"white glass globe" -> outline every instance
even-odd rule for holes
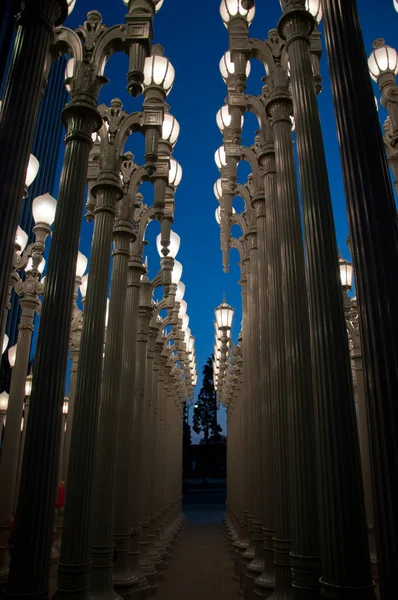
[[[87,267],[88,259],[88,258],[79,251],[78,250],[78,255],[76,265],[76,277],[82,278],[84,274]]]
[[[18,224],[15,240],[15,244],[19,246],[21,250],[16,250],[16,252],[19,256],[22,253],[26,246],[28,241],[28,235]]]
[[[8,351],[8,359],[9,363],[12,368],[15,366],[16,357],[17,349],[17,344],[15,344],[15,345],[9,348]]]
[[[189,316],[186,314],[185,314],[181,317],[182,321],[182,325],[181,327],[183,331],[186,331],[187,327],[188,329],[189,321]]]
[[[321,22],[323,14],[322,11],[322,5],[321,0],[306,0],[306,8],[312,15],[316,20],[318,24],[319,23]]]
[[[226,127],[230,127],[231,125],[232,119],[231,114],[230,114],[228,105],[224,105],[217,113],[216,115],[216,119],[217,127],[218,125],[220,131],[223,132]],[[243,127],[244,119],[243,115],[242,114],[241,121],[241,128]]]
[[[368,59],[368,66],[370,74],[373,80],[377,81],[378,77],[384,72],[391,71],[396,75],[398,72],[398,56],[396,50],[385,44],[383,39],[380,38],[373,43],[374,49]]]
[[[175,71],[173,66],[165,56],[157,55],[153,55],[146,58],[144,65],[144,80],[143,84],[144,88],[150,85],[157,85],[163,88],[167,96],[168,95],[174,82],[175,75]]]
[[[179,184],[182,178],[182,168],[181,166],[175,159],[171,158],[170,161],[170,167],[168,177],[168,184],[176,188]]]
[[[178,284],[181,278],[182,273],[183,269],[182,265],[179,261],[175,260],[171,276],[173,285],[174,284]]]
[[[226,153],[224,145],[221,145],[216,151],[214,157],[216,165],[219,169],[226,166],[227,164]]]
[[[36,157],[32,154],[30,154],[25,179],[25,186],[28,187],[32,184],[36,177],[39,169],[39,162]]]
[[[4,334],[2,346],[2,354],[4,353],[7,347],[9,340],[9,338],[7,334]]]
[[[180,305],[179,313],[178,314],[178,318],[182,318],[186,314],[187,310],[187,302],[183,300],[181,300]]]
[[[185,286],[183,282],[181,281],[179,281],[177,285],[177,290],[175,298],[175,301],[181,303],[185,293]]]
[[[178,138],[180,131],[180,126],[177,120],[169,113],[165,113],[162,127],[162,131],[161,138],[169,143],[174,146]]]
[[[220,178],[218,179],[217,179],[214,185],[213,189],[215,196],[219,202],[222,198],[222,179]]]
[[[70,15],[73,10],[76,3],[76,0],[68,0],[68,16]]]
[[[241,0],[222,0],[220,7],[220,14],[224,24],[226,27],[232,17],[239,16],[245,18],[249,25],[250,25],[253,20],[255,13],[255,6],[248,10],[243,8]]]
[[[3,391],[0,395],[0,410],[3,411],[7,411],[8,406],[9,394],[5,391]]]
[[[36,197],[33,201],[32,204],[32,209],[33,217],[36,223],[44,223],[51,226],[55,218],[56,209],[57,203],[56,199],[52,197],[49,193]]]
[[[224,81],[230,76],[232,76],[235,72],[235,67],[234,63],[231,58],[231,54],[229,50],[223,55],[220,61],[219,66],[221,75]],[[250,72],[251,68],[250,61],[247,61],[246,68],[246,77],[249,77]]]
[[[164,1],[165,0],[154,0],[155,6],[155,11],[158,12],[162,6]],[[129,0],[122,0],[125,5],[127,6],[129,2]]]
[[[180,236],[173,231],[170,231],[170,243],[168,247],[169,252],[168,257],[175,258],[179,250],[180,246]],[[158,253],[160,257],[163,257],[162,251],[161,238],[161,234],[158,234],[156,241]]]
[[[43,258],[42,258],[40,263],[37,268],[37,269],[40,274],[43,273],[46,264],[46,260]],[[33,262],[32,257],[29,257],[28,262],[25,268],[25,272],[27,272],[33,269]]]

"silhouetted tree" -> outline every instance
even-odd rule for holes
[[[197,404],[193,416],[193,430],[198,434],[203,432],[203,440],[200,442],[207,445],[219,443],[225,440],[224,436],[221,436],[222,429],[217,423],[217,411],[216,392],[214,387],[213,374],[213,368],[212,357],[209,357],[203,368],[203,377],[202,386],[198,396]]]

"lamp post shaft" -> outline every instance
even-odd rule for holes
[[[398,233],[396,210],[370,81],[357,9],[356,2],[340,3],[333,0],[324,0],[325,34],[342,163],[349,224],[352,240],[363,355],[364,376],[368,415],[372,469],[377,551],[381,596],[386,598],[393,597],[397,590],[398,526],[394,508],[398,503],[398,470],[396,458],[398,453],[398,438],[396,434],[398,427],[398,355],[396,349],[398,325],[398,316],[395,304],[397,295]]]
[[[130,240],[132,236],[132,227],[129,222],[124,224],[117,221],[114,228],[114,244],[110,305],[105,347],[104,364],[100,397],[100,406],[97,439],[95,451],[95,462],[91,516],[91,554],[92,562],[90,584],[90,594],[96,598],[120,598],[112,586],[114,543],[114,521],[115,477],[118,434],[117,422],[120,411],[120,378],[119,374],[121,367],[128,265]]]
[[[70,373],[71,371],[68,405],[68,417],[66,430],[65,434],[62,478],[65,484],[67,483],[67,477],[70,453],[71,435],[73,422],[75,398],[79,356],[79,349],[75,347],[70,353],[72,363]]]
[[[2,450],[2,459],[0,465],[0,487],[2,491],[0,498],[0,585],[6,583],[8,571],[8,535],[14,511],[15,494],[17,487],[18,464],[21,436],[21,422],[25,391],[25,385],[29,361],[29,357],[33,328],[34,315],[40,305],[38,299],[33,298],[25,299],[21,300],[22,312],[18,335],[18,344],[15,363],[12,373],[9,399],[7,410],[7,424],[4,436]],[[25,417],[24,426],[25,430],[27,422]]]
[[[285,39],[291,67],[290,80],[296,126],[296,137],[303,210],[305,248],[307,264],[307,289],[309,305],[314,391],[316,414],[319,485],[319,504],[323,595],[328,598],[340,598],[343,592],[347,598],[355,598],[361,592],[363,598],[374,598],[371,574],[357,429],[344,314],[338,265],[338,258],[325,155],[314,85],[310,51],[309,34],[313,26],[313,18],[305,9],[304,0],[296,3],[285,0],[283,17],[279,23],[280,36]]]
[[[41,311],[41,324],[38,335],[34,378],[31,396],[31,410],[26,436],[26,451],[24,455],[18,504],[18,520],[16,524],[16,544],[8,578],[7,593],[14,598],[30,593],[33,597],[44,597],[48,588],[48,568],[51,552],[51,539],[56,489],[62,408],[63,404],[71,309],[73,296],[82,206],[84,197],[88,156],[92,143],[91,134],[99,125],[99,116],[94,104],[77,102],[68,105],[64,110],[63,117],[67,131],[65,153],[47,272],[46,290]]]
[[[106,308],[112,234],[116,201],[121,195],[120,183],[115,182],[118,176],[110,171],[103,171],[99,177],[95,192],[97,201],[95,211],[95,219],[90,261],[90,274],[87,287],[76,388],[74,414],[68,471],[68,486],[66,496],[60,562],[58,572],[57,598],[87,598],[90,572],[90,558],[89,531],[95,439],[97,434],[99,401],[103,360],[103,351]]]
[[[60,23],[66,18],[67,10],[66,0],[41,0],[37,2],[30,0],[25,2],[17,20],[17,32],[7,81],[3,96],[0,126],[0,229],[1,233],[0,248],[3,264],[0,274],[0,316],[4,313],[14,250],[14,242],[24,190],[25,176],[34,135],[36,121],[44,83],[43,74],[46,62],[49,58],[49,51],[53,38],[53,26]]]

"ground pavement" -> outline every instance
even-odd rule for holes
[[[239,590],[238,582],[233,578],[233,566],[227,543],[225,526],[222,521],[224,514],[222,506],[190,506],[184,506],[184,512],[187,517],[187,523],[174,552],[170,559],[162,580],[158,582],[158,589],[155,598],[159,600],[242,600]]]

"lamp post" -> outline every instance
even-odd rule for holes
[[[395,457],[397,453],[397,440],[394,432],[398,426],[398,414],[395,399],[398,393],[398,376],[396,348],[397,314],[394,306],[396,295],[396,282],[385,267],[387,263],[395,273],[398,262],[398,235],[396,209],[375,107],[357,9],[355,5],[349,7],[333,0],[323,2],[326,44],[329,58],[334,105],[336,113],[348,215],[354,262],[363,354],[364,377],[369,421],[372,473],[374,484],[374,507],[381,596],[392,596],[396,587],[396,566],[398,559],[397,526],[392,507],[397,504],[396,487],[393,483],[398,478]],[[388,109],[396,116],[395,91],[384,95]],[[392,72],[378,75],[386,93],[392,82]],[[365,118],[368,125],[359,136],[355,134]],[[338,69],[336,62],[344,59],[344,69]],[[396,123],[392,122],[394,139]],[[389,61],[385,61],[383,67],[389,67]],[[378,334],[381,330],[384,335],[379,339]],[[379,343],[373,343],[376,335]]]
[[[29,358],[35,314],[39,312],[40,306],[39,295],[43,294],[43,285],[40,281],[45,262],[42,256],[45,248],[45,243],[55,216],[57,202],[51,195],[45,194],[34,199],[32,205],[33,216],[36,224],[34,228],[35,240],[23,252],[17,251],[14,257],[15,292],[20,295],[21,317],[19,326],[17,348],[12,372],[8,410],[7,427],[4,438],[0,471],[0,484],[5,493],[1,493],[0,508],[0,520],[2,524],[0,528],[0,583],[5,583],[8,571],[8,558],[7,539],[14,511],[15,490],[18,489],[17,481],[18,473],[18,457],[21,462],[23,454],[20,450],[20,425],[25,393],[25,381],[28,369]],[[24,281],[20,280],[17,270],[25,269],[26,275]],[[27,423],[27,416],[28,408],[25,412],[23,438],[25,439]]]

